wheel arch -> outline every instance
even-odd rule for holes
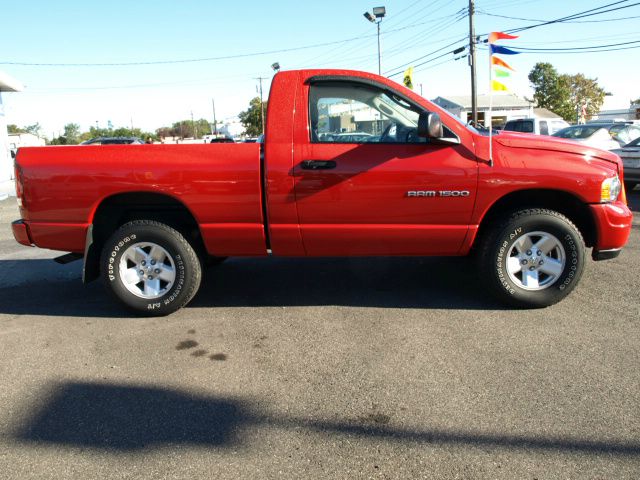
[[[197,220],[187,206],[179,200],[169,195],[155,192],[136,191],[114,194],[103,199],[95,209],[91,219],[91,224],[87,237],[85,253],[84,281],[88,282],[98,277],[99,271],[99,263],[100,253],[105,242],[114,231],[126,223],[133,220],[151,220],[166,224],[181,233],[191,244],[199,256],[206,256],[207,252]]]
[[[509,193],[495,201],[485,212],[479,224],[479,229],[474,238],[472,247],[476,246],[478,241],[491,226],[516,210],[531,208],[542,208],[556,211],[564,215],[576,225],[583,237],[587,247],[591,247],[596,243],[597,234],[595,222],[587,204],[578,197],[566,191],[547,189],[531,189],[527,190],[520,190]]]

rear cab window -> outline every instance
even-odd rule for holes
[[[526,133],[534,133],[534,125],[532,120],[515,120],[511,121],[508,121],[505,126],[504,131],[512,131]]]

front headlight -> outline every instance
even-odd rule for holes
[[[602,182],[601,189],[601,203],[607,203],[616,201],[622,190],[622,185],[617,175],[615,177],[611,177],[606,179]]]

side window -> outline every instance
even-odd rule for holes
[[[426,139],[417,136],[417,127],[420,109],[389,92],[365,85],[345,82],[328,82],[314,84],[310,87],[309,100],[310,134],[313,143],[425,143]]]
[[[549,131],[548,126],[546,121],[540,121],[539,124],[540,130],[540,134],[543,135],[548,135],[549,133]]]
[[[520,130],[524,133],[534,133],[534,124],[532,120],[526,120],[522,122],[522,130]]]

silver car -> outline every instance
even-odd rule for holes
[[[624,123],[591,123],[582,125],[574,125],[563,129],[553,134],[556,137],[573,140],[589,146],[606,150],[618,149],[624,145],[640,137],[640,127],[635,125]]]
[[[624,166],[624,173],[625,187],[628,193],[637,185],[640,183],[640,137],[639,137],[629,143],[618,149],[613,149],[612,152],[618,154],[622,159]]]

